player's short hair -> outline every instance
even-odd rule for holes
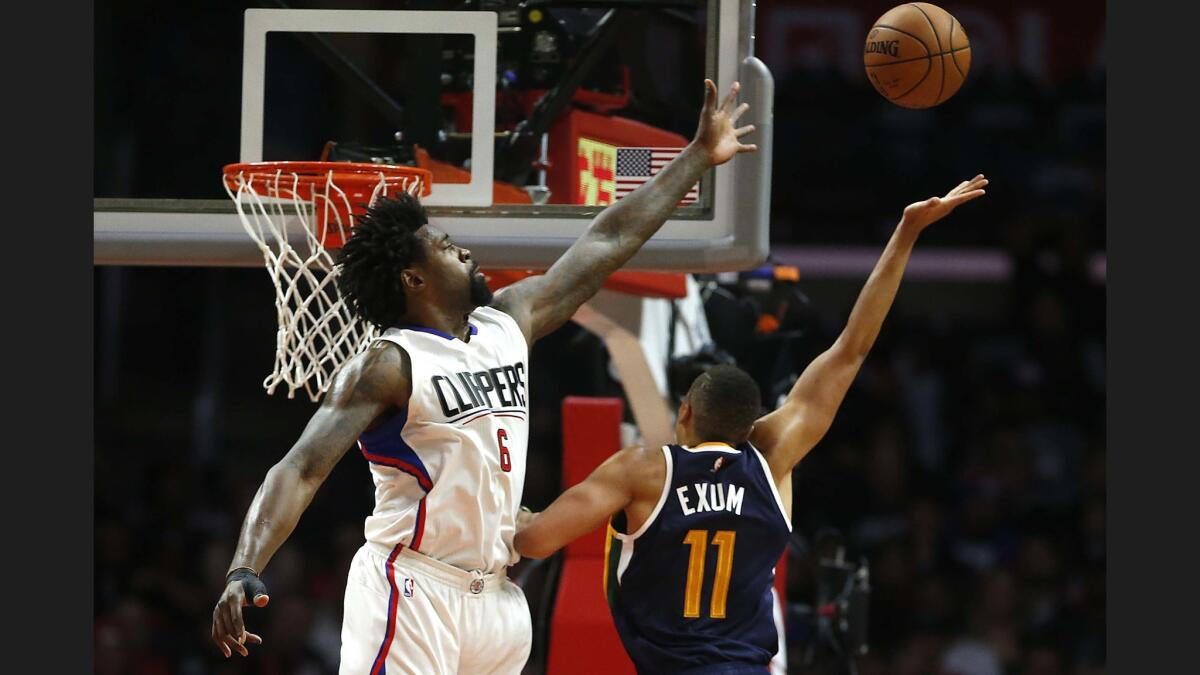
[[[381,328],[387,328],[401,322],[407,310],[405,294],[400,274],[401,270],[424,259],[424,250],[416,232],[428,222],[426,212],[416,197],[404,192],[393,198],[380,198],[362,216],[358,217],[351,235],[345,242],[338,257],[340,272],[337,282],[340,293],[355,314]]]
[[[706,441],[715,441],[737,444],[745,441],[761,412],[761,394],[758,385],[748,373],[733,365],[717,365],[707,370],[692,383],[688,395],[693,414],[695,432]]]

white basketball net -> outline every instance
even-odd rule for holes
[[[337,290],[334,257],[325,247],[325,238],[337,231],[343,241],[350,236],[350,203],[345,192],[334,183],[332,170],[312,188],[312,199],[299,196],[300,175],[280,169],[269,174],[244,172],[224,184],[246,231],[262,251],[266,267],[274,285],[278,324],[274,370],[262,383],[270,395],[281,385],[286,385],[289,399],[301,388],[314,403],[329,389],[333,375],[343,363],[366,348],[379,333],[373,325],[356,318]],[[399,190],[417,194],[421,187],[420,178],[381,174],[368,203]],[[318,232],[316,214],[323,209],[326,237]]]

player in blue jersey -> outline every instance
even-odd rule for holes
[[[909,205],[858,298],[841,336],[805,369],[780,408],[760,418],[760,390],[746,373],[732,366],[716,366],[697,378],[681,403],[676,422],[676,444],[657,448],[631,447],[614,454],[581,483],[569,489],[542,512],[526,520],[513,541],[519,555],[541,559],[611,518],[604,584],[617,632],[640,673],[764,673],[779,644],[772,616],[773,569],[789,537],[791,518],[791,474],[794,467],[823,437],[876,338],[897,291],[918,234],[958,206],[983,195],[987,180],[980,174],[946,194]]]

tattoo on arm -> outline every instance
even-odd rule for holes
[[[411,372],[407,356],[397,346],[385,346],[372,349],[349,362],[337,378],[321,405],[294,446],[268,473],[245,517],[231,567],[246,566],[261,571],[293,530],[318,488],[360,435],[381,415],[393,407],[403,407],[410,392]]]

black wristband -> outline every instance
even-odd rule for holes
[[[259,576],[249,569],[244,567],[236,569],[228,575],[226,582],[227,586],[230,582],[237,581],[244,581],[249,579],[260,580]]]

